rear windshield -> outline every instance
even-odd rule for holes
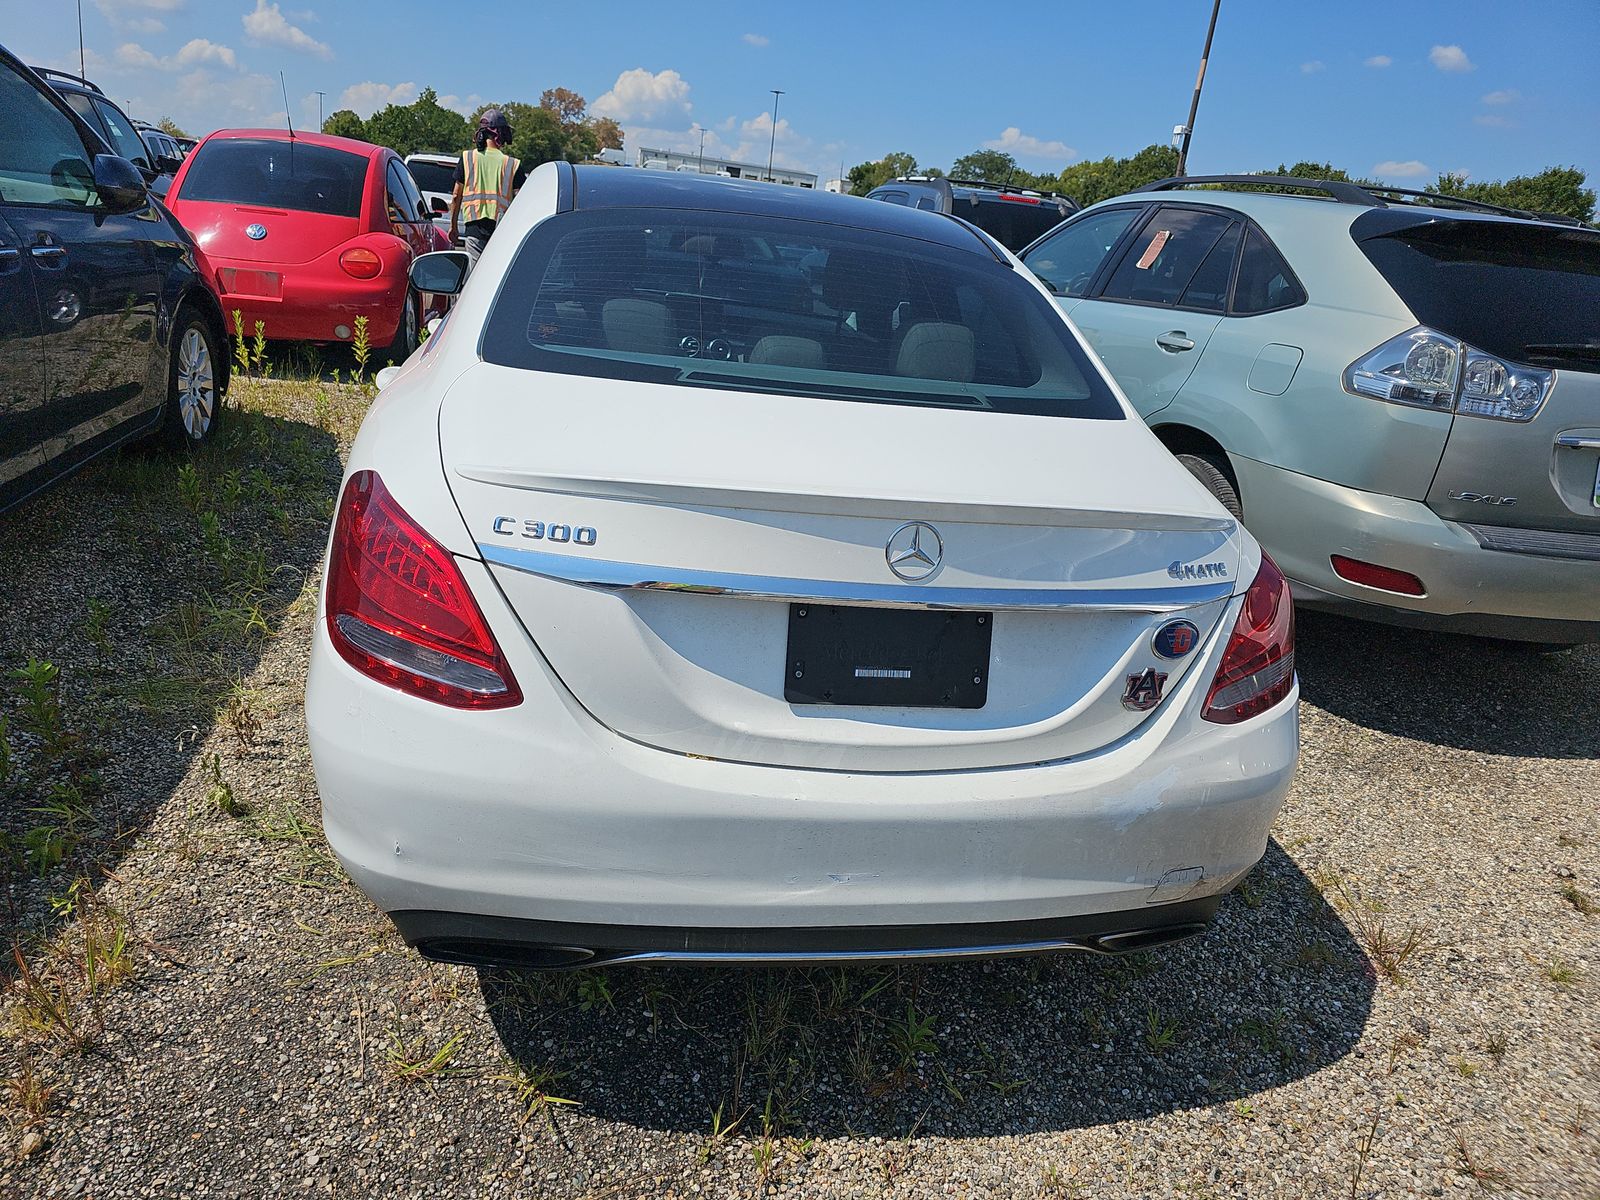
[[[1420,321],[1493,354],[1536,365],[1600,367],[1600,233],[1513,222],[1445,220],[1362,241],[1361,248]]]
[[[963,199],[958,195],[954,203],[954,214],[974,224],[1013,252],[1018,252],[1065,219],[1066,215],[1053,201],[1030,203],[1023,200],[1005,200],[997,198]]]
[[[209,140],[200,148],[190,164],[177,200],[237,203],[346,217],[359,217],[369,158],[342,150],[287,140],[228,139]]]
[[[452,192],[454,187],[454,165],[449,165],[424,161],[413,161],[405,165],[421,191],[448,194]]]
[[[484,339],[485,359],[511,367],[666,384],[866,401],[1104,419],[1121,418],[1121,411],[1048,299],[989,252],[974,253],[919,240],[800,220],[681,210],[612,209],[566,214],[540,223],[520,248],[488,321]]]

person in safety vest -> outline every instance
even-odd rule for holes
[[[527,173],[521,163],[506,152],[513,135],[508,121],[499,108],[490,108],[481,115],[474,137],[474,149],[465,151],[456,165],[450,211],[450,236],[452,243],[460,242],[474,265]],[[458,229],[464,229],[464,236],[458,236]]]

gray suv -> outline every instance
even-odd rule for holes
[[[1600,642],[1600,231],[1562,218],[1337,182],[1222,175],[1171,180],[1090,207],[1025,250],[1020,257],[1050,288],[1160,439],[1253,531],[1292,582],[1300,602],[1389,622],[1545,644]]]

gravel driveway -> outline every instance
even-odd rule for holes
[[[1600,1195],[1600,788],[1600,651],[1547,656],[1306,615],[1300,628],[1305,757],[1265,858],[1202,940],[1121,961],[1078,956],[880,969],[625,969],[535,977],[430,965],[408,952],[323,846],[300,704],[318,563],[344,447],[365,401],[356,388],[240,381],[231,437],[187,470],[165,455],[124,454],[0,521],[6,603],[0,606],[0,745],[0,870],[5,871],[4,934],[22,947],[8,971],[0,1060],[0,1196],[914,1196],[1205,1196]]]

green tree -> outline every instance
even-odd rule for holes
[[[608,117],[589,118],[587,125],[595,137],[599,149],[624,149],[624,140],[623,132],[617,121]]]
[[[425,88],[414,102],[404,106],[389,104],[365,123],[366,139],[389,147],[402,155],[423,152],[456,153],[469,145],[469,128],[465,119],[458,113],[439,105],[435,89]]]
[[[1514,177],[1501,181],[1468,182],[1462,175],[1443,174],[1427,191],[1531,211],[1560,214],[1584,221],[1593,221],[1596,214],[1596,191],[1586,186],[1586,173],[1575,166],[1548,168],[1536,175]]]
[[[885,155],[881,160],[863,163],[851,168],[847,174],[853,195],[864,196],[875,188],[893,179],[918,174],[917,160],[910,153],[896,152]]]
[[[191,136],[169,117],[163,116],[156,125],[160,130],[175,138],[187,139]]]
[[[951,164],[950,177],[956,179],[966,179],[1000,184],[1020,183],[1018,166],[1014,157],[1007,153],[991,149],[981,149],[958,158]]]
[[[322,132],[326,134],[363,140],[368,140],[364,122],[353,110],[343,109],[329,115],[322,125]]]
[[[1173,175],[1177,168],[1177,152],[1173,147],[1156,144],[1147,147],[1130,157],[1122,158],[1109,157],[1070,165],[1061,171],[1052,184],[1053,189],[1064,193],[1084,206],[1135,190],[1154,181]]]

